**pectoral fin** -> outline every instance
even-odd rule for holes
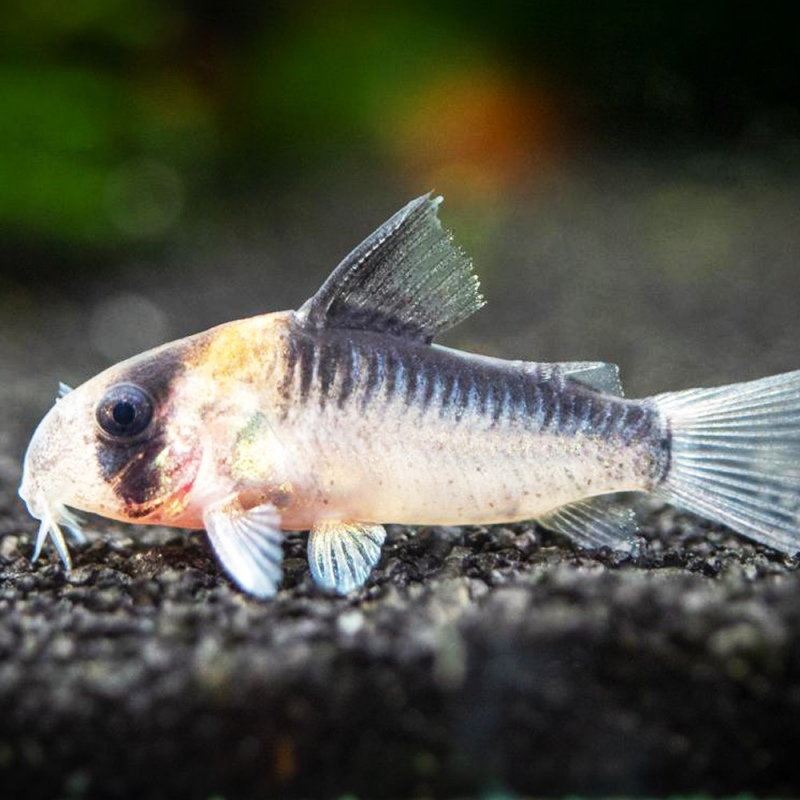
[[[381,547],[385,539],[385,529],[380,525],[370,525],[351,522],[325,521],[315,526],[310,533],[308,548],[310,569],[314,581],[322,587],[344,595],[364,585],[372,569],[380,559]]]
[[[565,535],[582,547],[589,549],[594,549],[607,546],[615,550],[620,550],[629,552],[635,548],[638,524],[633,510],[603,497],[597,497],[563,506],[539,518],[540,524],[548,529]]]
[[[211,506],[205,511],[203,519],[213,548],[223,566],[233,580],[242,590],[261,598],[274,596],[282,577],[283,535],[280,529],[280,517],[272,505],[265,504],[245,510],[236,496]]]

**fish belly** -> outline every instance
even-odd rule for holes
[[[395,437],[373,436],[370,444],[364,435],[362,449],[342,442],[341,451],[351,450],[351,457],[330,465],[317,476],[320,492],[332,514],[366,521],[417,524],[473,524],[520,520],[536,517],[559,506],[589,496],[611,492],[648,488],[642,465],[644,453],[635,447],[618,447],[580,435],[540,435],[510,430],[504,435],[492,435],[485,431],[463,436],[454,431],[397,426]]]

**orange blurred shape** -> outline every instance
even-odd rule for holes
[[[515,184],[530,182],[556,164],[559,140],[559,128],[553,101],[541,87],[530,85],[524,86],[497,71],[487,69],[469,70],[441,76],[408,97],[388,132],[390,148],[416,186],[422,185],[447,189],[448,195],[460,195],[466,199],[506,191]]]

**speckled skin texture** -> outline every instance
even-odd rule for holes
[[[104,278],[43,293],[38,284],[19,290],[30,299],[30,315],[3,313],[0,361],[0,784],[4,798],[341,797],[345,792],[364,797],[477,794],[495,789],[529,795],[675,793],[797,794],[797,742],[800,738],[800,563],[675,509],[643,505],[646,545],[635,557],[577,551],[563,539],[526,524],[489,529],[390,529],[383,557],[364,591],[352,598],[330,598],[313,587],[305,555],[305,534],[293,534],[286,543],[286,577],[278,596],[266,604],[245,597],[222,575],[203,535],[92,520],[87,548],[73,548],[75,570],[69,578],[48,549],[39,564],[29,564],[35,525],[16,496],[21,456],[58,380],[77,383],[109,363],[86,345],[92,305],[120,290],[144,292],[170,313],[169,339],[308,296],[343,252],[402,198],[351,191],[352,205],[331,203],[331,195],[299,192],[297,201],[281,199],[280,213],[259,209],[251,225],[231,238],[252,252],[229,252],[206,241],[179,253],[174,275],[150,286],[150,272]],[[796,171],[702,159],[657,169],[630,162],[567,179],[562,192],[542,191],[515,209],[483,248],[478,263],[490,288],[489,306],[449,344],[506,358],[619,360],[630,395],[644,396],[676,388],[741,380],[797,368],[800,229],[794,222],[800,201]],[[712,227],[735,244],[715,264],[728,264],[735,274],[692,272],[687,287],[644,267],[712,259],[705,239],[685,235]],[[282,205],[294,201],[298,219],[287,225]],[[264,252],[286,272],[264,272]],[[698,211],[698,196],[719,201]],[[500,265],[515,265],[513,280]]]

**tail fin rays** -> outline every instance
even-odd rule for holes
[[[654,401],[667,419],[672,436],[671,463],[660,489],[670,502],[726,525],[747,537],[789,554],[800,551],[800,370],[749,382],[711,389],[697,389],[657,396]]]

